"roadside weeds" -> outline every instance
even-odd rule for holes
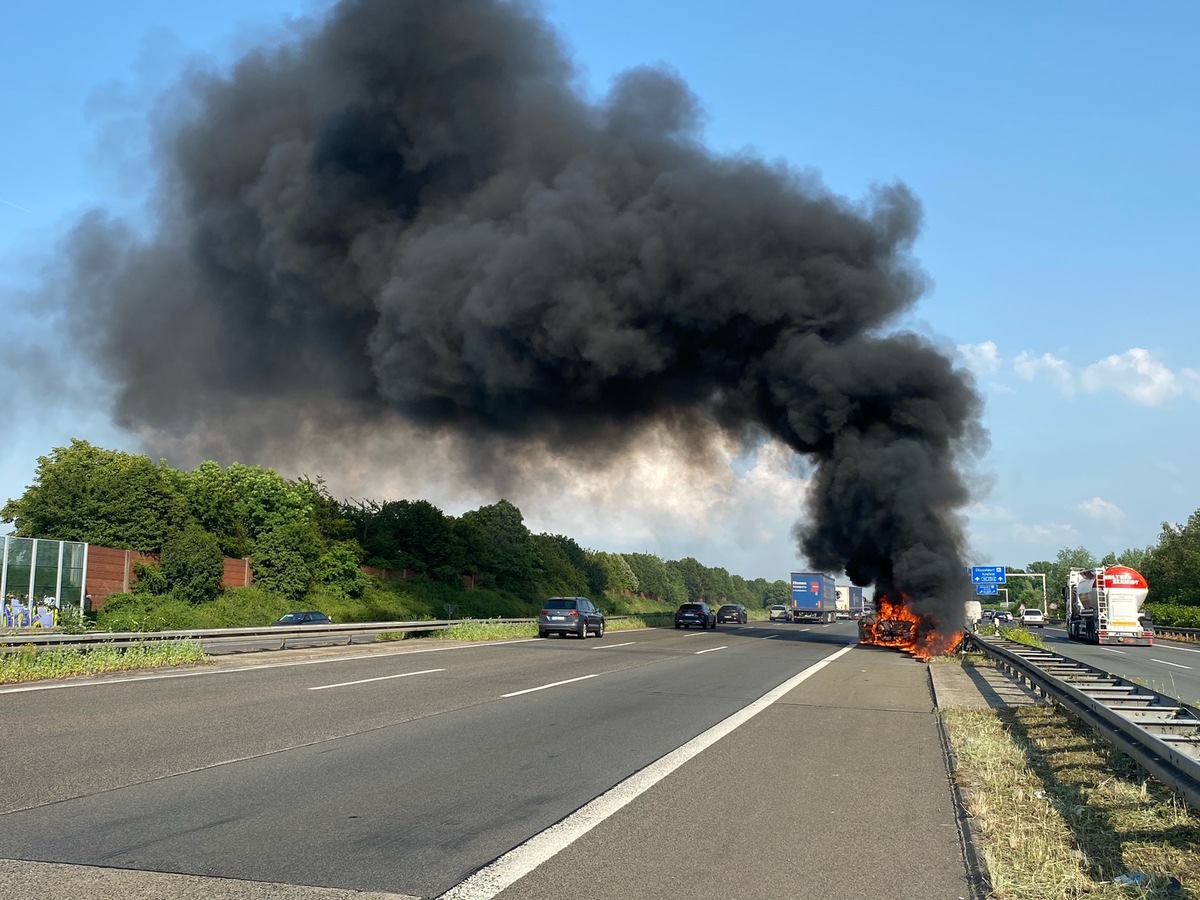
[[[997,709],[942,709],[955,764],[953,777],[966,806],[974,852],[985,868],[986,896],[998,900],[1051,900],[1055,898],[1184,898],[1193,896],[1188,887],[1200,885],[1200,816],[1159,783],[1141,776],[1132,760],[1064,710],[1044,703]]]

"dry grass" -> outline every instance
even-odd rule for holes
[[[1132,761],[1065,712],[1047,705],[995,710],[944,710],[944,714],[958,763],[957,779],[965,794],[976,846],[989,874],[992,897],[1001,900],[1052,900],[1056,898],[1184,898],[1193,896],[1185,886],[1200,885],[1200,819],[1160,784],[1140,778]],[[1125,886],[1113,881],[1126,873],[1143,873],[1144,887]]]

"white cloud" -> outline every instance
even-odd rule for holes
[[[971,521],[1010,522],[1014,520],[1014,514],[1008,509],[1002,506],[989,506],[979,501],[973,501],[965,508],[964,513]]]
[[[1075,388],[1074,377],[1067,362],[1049,353],[1045,353],[1036,358],[1028,351],[1022,351],[1013,361],[1013,368],[1020,377],[1028,381],[1043,377],[1049,380],[1063,393],[1068,396],[1073,395]]]
[[[1002,361],[996,344],[992,341],[985,341],[977,344],[961,344],[956,347],[957,352],[967,368],[978,374],[994,374],[999,370]]]
[[[1096,496],[1079,504],[1077,508],[1093,519],[1115,521],[1124,518],[1124,512],[1115,504]]]
[[[1052,522],[1038,523],[1022,523],[1013,523],[1011,530],[1012,537],[1019,541],[1027,543],[1038,548],[1040,552],[1046,553],[1046,548],[1057,548],[1076,545],[1080,538],[1080,532],[1072,525]]]
[[[1137,403],[1145,405],[1157,405],[1187,393],[1196,394],[1200,379],[1194,370],[1184,369],[1177,374],[1143,348],[1132,348],[1124,353],[1111,355],[1087,367],[1080,376],[1080,383],[1087,391],[1115,390]]]

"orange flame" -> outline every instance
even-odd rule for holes
[[[876,597],[877,614],[859,621],[860,643],[895,647],[909,653],[919,660],[927,660],[934,656],[952,654],[966,637],[963,630],[941,631],[938,627],[938,622],[931,617],[917,614],[910,609],[904,597],[898,599],[882,595]]]

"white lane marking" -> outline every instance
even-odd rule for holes
[[[1192,667],[1180,664],[1170,662],[1163,660],[1152,658],[1152,662],[1153,661],[1166,665],[1183,669],[1191,670]]]
[[[620,647],[633,645],[637,642],[632,641],[623,643],[604,645],[594,645],[589,649],[596,650],[610,649],[616,647]]]
[[[778,637],[778,635],[776,634],[772,634],[759,638],[764,640],[769,639],[773,639]]]
[[[412,650],[366,653],[335,657],[258,664],[143,675],[119,676],[96,676],[91,680],[29,684],[12,687],[0,687],[0,694],[5,694],[103,686],[135,682],[238,673],[251,671],[335,663],[368,659],[379,659],[418,654],[471,649],[482,647],[534,642],[540,639],[530,638],[504,641],[494,641]]]
[[[1114,649],[1109,647],[1099,646],[1099,649],[1124,655],[1126,651]]]
[[[720,650],[727,649],[727,645],[725,646],[720,646],[699,651],[695,651],[695,655],[699,655]]]
[[[543,690],[588,679],[594,678],[607,673],[595,673],[587,675],[543,685],[527,689],[516,691],[501,695],[503,699]]]
[[[444,668],[433,669],[382,676],[339,683],[309,687],[308,690],[315,691],[356,685],[380,681],[407,677],[417,675],[427,674],[445,671]]]
[[[1173,651],[1179,651],[1196,653],[1200,653],[1200,649],[1191,648],[1167,644],[1160,643],[1154,645],[1159,649],[1167,649]]]
[[[554,825],[530,838],[444,893],[436,900],[491,900],[508,887],[566,848],[694,757],[772,705],[801,683],[855,647],[851,644],[812,665],[699,735],[630,776]]]
[[[802,632],[806,632],[812,630],[809,628],[803,628],[799,630]]]
[[[682,636],[686,637],[693,636],[706,633],[705,631],[694,632],[689,630]]]

